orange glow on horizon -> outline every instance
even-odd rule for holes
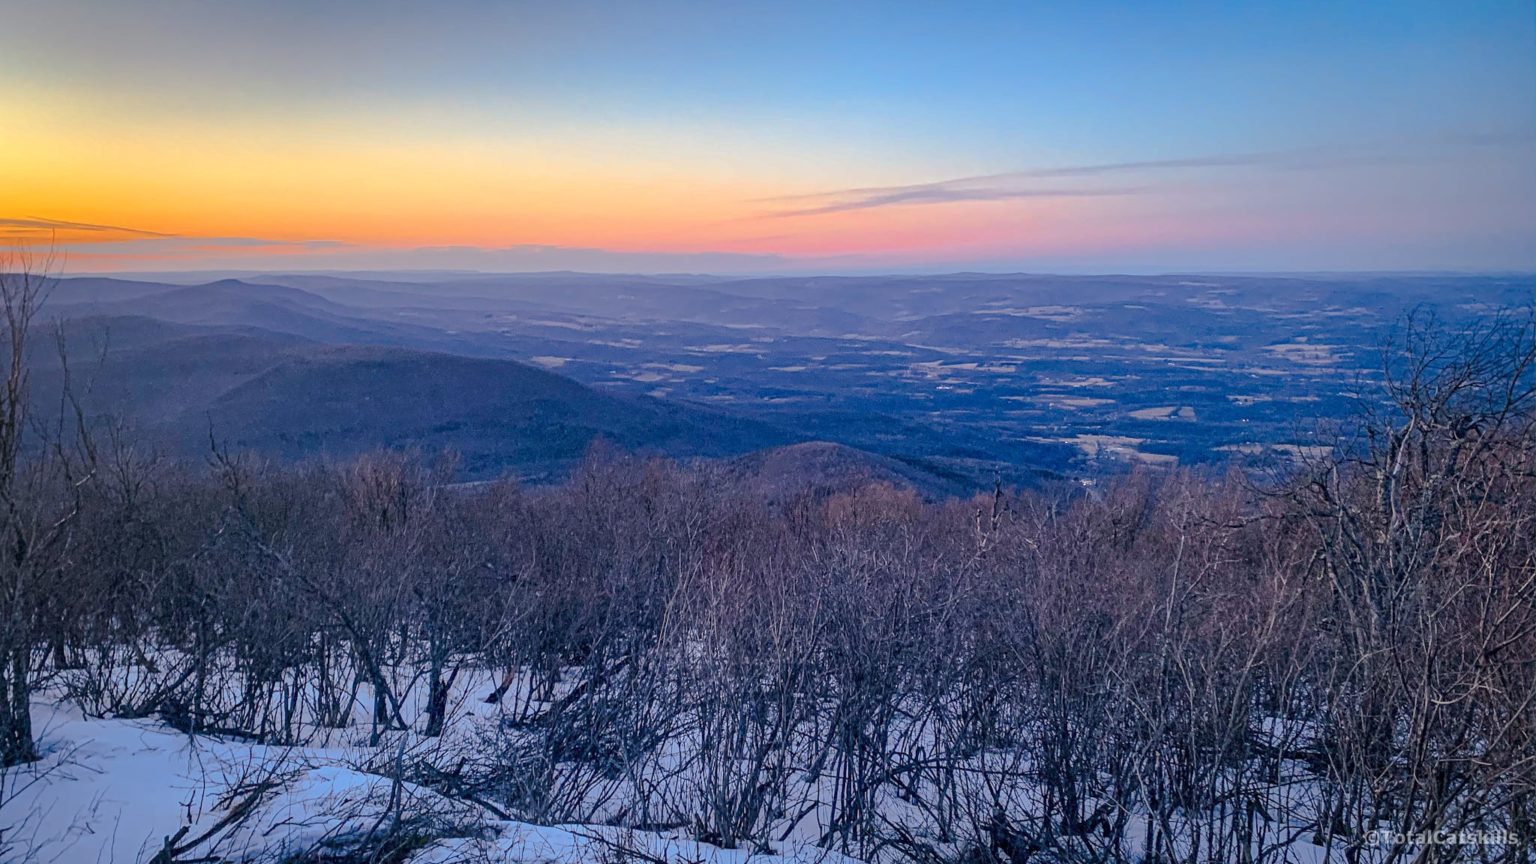
[[[188,263],[236,250],[243,259],[293,255],[322,261],[337,247],[403,251],[427,247],[507,248],[528,245],[643,253],[725,253],[813,258],[871,255],[905,258],[956,250],[1076,250],[1104,242],[1075,229],[1100,205],[1080,199],[983,202],[863,209],[798,216],[775,215],[774,196],[807,190],[807,181],[764,176],[657,163],[654,156],[596,162],[587,154],[563,152],[531,140],[481,140],[448,133],[378,136],[340,125],[276,126],[251,117],[247,122],[129,118],[15,92],[0,98],[0,119],[29,122],[30,134],[0,139],[0,217],[11,220],[1,236],[20,243],[67,246],[72,269],[105,269]]]

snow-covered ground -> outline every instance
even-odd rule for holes
[[[716,864],[814,862],[836,864],[850,860],[818,848],[795,844],[766,855],[760,851],[720,849],[677,834],[636,831],[606,826],[541,826],[500,819],[487,809],[357,768],[360,749],[345,743],[330,747],[272,748],[240,740],[181,734],[154,720],[87,719],[70,707],[39,701],[33,709],[45,758],[12,774],[12,794],[0,809],[11,859],[49,864],[116,864],[149,861],[169,842],[186,858],[218,854],[225,860],[277,861],[296,853],[378,830],[400,813],[432,820],[435,829],[459,836],[427,840],[406,859],[423,864],[458,862],[562,862],[642,859]]]
[[[683,734],[609,772],[589,765],[531,766],[519,760],[520,735],[529,735],[526,710],[542,711],[573,686],[574,674],[540,700],[526,671],[499,705],[483,701],[497,677],[486,669],[458,676],[442,737],[425,736],[422,687],[402,687],[406,731],[375,732],[366,686],[342,729],[305,724],[297,746],[265,745],[247,738],[182,734],[162,719],[91,718],[56,690],[35,699],[32,712],[43,759],[0,774],[0,863],[77,864],[310,861],[315,850],[338,851],[390,837],[390,861],[432,864],[491,862],[644,862],[648,864],[847,864],[856,860],[829,850],[827,807],[837,791],[803,754],[793,759],[779,807],[759,817],[751,835],[775,840],[727,850],[698,840],[710,836],[698,820],[724,786],[706,783],[710,762],[698,740]],[[958,805],[967,790],[953,787],[940,810],[885,791],[870,800],[881,823],[910,841],[907,852],[888,844],[867,844],[870,861],[959,860],[978,829],[976,813]],[[1300,763],[1290,763],[1265,791],[1267,815],[1251,841],[1269,862],[1316,864],[1329,859],[1311,827],[1319,798],[1316,780]],[[1046,812],[1026,759],[1010,751],[980,751],[956,782],[981,784],[1010,814]],[[516,810],[523,819],[580,820],[585,824],[541,825],[509,818],[506,800],[477,796],[451,780],[476,760],[485,760],[536,803],[547,795],[560,801],[540,811]],[[1139,861],[1148,824],[1145,810],[1128,811],[1117,841],[1084,834],[1080,842],[1113,860]],[[1185,851],[1196,849],[1212,815],[1198,814],[1159,826]],[[1308,737],[1306,727],[1272,721],[1265,730],[1277,742]],[[1388,845],[1360,848],[1361,862],[1385,860]],[[644,796],[666,804],[647,809]]]

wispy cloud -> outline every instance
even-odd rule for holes
[[[1110,188],[1087,186],[1065,188],[1041,186],[1042,181],[1081,180],[1124,175],[1154,177],[1162,175],[1226,169],[1307,170],[1355,168],[1440,159],[1461,150],[1529,143],[1529,134],[1471,134],[1431,141],[1385,146],[1328,148],[1320,147],[1278,151],[1220,154],[1181,158],[1093,163],[970,176],[908,185],[850,188],[807,194],[766,198],[759,202],[784,206],[763,215],[767,218],[800,217],[885,207],[971,201],[1137,195],[1160,188],[1149,185]]]
[[[61,232],[69,233],[80,232],[104,233],[119,235],[131,235],[143,237],[171,237],[175,235],[141,229],[118,226],[87,223],[28,216],[26,217],[0,217],[0,235],[15,237],[39,237]]]
[[[1269,153],[1250,153],[1161,160],[1147,160],[1088,164],[970,176],[909,185],[853,188],[816,193],[763,199],[764,203],[787,205],[766,215],[772,218],[808,216],[894,206],[974,201],[993,201],[1018,199],[1123,196],[1142,194],[1152,190],[1151,186],[1111,187],[1049,187],[1041,185],[1041,181],[1083,179],[1112,175],[1258,166],[1279,166],[1289,160],[1299,162],[1299,154]]]
[[[82,222],[31,216],[0,216],[0,239],[28,245],[46,244],[61,252],[91,255],[139,255],[182,256],[241,250],[294,252],[350,249],[351,244],[339,240],[317,239],[301,240],[237,236],[210,236],[170,233],[123,226]]]
[[[1042,188],[1020,188],[1012,181],[1020,175],[993,175],[902,186],[861,188],[767,200],[789,203],[797,201],[802,204],[779,210],[767,215],[774,217],[807,216],[901,205],[944,203],[968,201],[991,201],[1038,198],[1098,197],[1136,194],[1144,190],[1140,188],[1070,189]]]

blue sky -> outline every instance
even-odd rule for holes
[[[451,248],[491,267],[522,249],[564,249],[573,260],[688,261],[794,268],[1259,269],[1515,269],[1536,267],[1536,14],[1533,3],[436,3],[146,3],[61,0],[14,9],[0,38],[0,118],[31,134],[0,148],[0,182],[16,191],[0,204],[0,225],[25,242],[41,242],[37,221],[116,226],[135,233],[48,231],[83,267],[245,265],[366,266],[370,261],[452,263]]]

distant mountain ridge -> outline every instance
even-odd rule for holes
[[[833,442],[811,441],[764,449],[723,461],[720,466],[721,475],[729,484],[757,495],[773,503],[785,503],[800,495],[815,496],[854,491],[870,483],[880,483],[913,490],[930,499],[968,495],[977,488],[963,478]]]
[[[212,441],[288,460],[350,456],[380,447],[457,451],[465,478],[481,478],[509,471],[536,480],[560,475],[599,437],[625,449],[681,457],[732,455],[793,440],[792,436],[769,425],[710,408],[623,394],[604,393],[548,371],[512,360],[469,357],[387,346],[331,345],[251,327],[181,325],[145,318],[117,316],[70,320],[65,329],[67,342],[79,347],[71,361],[71,381],[91,418],[123,420],[137,435],[170,452],[206,455]],[[51,354],[39,348],[33,361],[33,390],[47,404],[60,391],[60,367]]]
[[[760,448],[813,440],[834,442],[981,486],[1096,474],[1133,465],[1218,464],[1251,457],[1285,459],[1311,445],[1302,430],[1352,411],[1356,383],[1377,373],[1382,345],[1410,310],[1429,310],[1454,327],[1476,327],[1487,317],[1536,300],[1536,279],[1526,275],[1419,274],[1080,276],[990,274],[734,277],[563,273],[247,274],[196,285],[98,277],[59,280],[46,313],[55,318],[109,317],[137,333],[150,375],[122,375],[118,385],[146,423],[189,425],[189,410],[203,427],[222,416],[244,429],[250,443],[284,453],[353,449],[373,440],[468,445],[485,471],[500,463],[538,474],[568,456],[572,440],[599,433],[682,457],[739,455]],[[570,406],[525,399],[496,385],[496,376],[453,358],[522,363],[626,402]],[[126,326],[125,315],[205,329],[173,355],[154,347],[145,323]],[[323,400],[330,391],[346,392],[371,419],[355,429]],[[319,361],[318,346],[389,349],[437,356],[340,351],[345,362]],[[287,411],[285,388],[324,408],[307,416]],[[534,436],[540,447],[489,443],[503,414],[506,437]],[[421,404],[457,418],[428,423]],[[277,369],[278,349],[303,356]],[[261,372],[268,383],[231,393]],[[398,415],[391,431],[379,405]],[[391,382],[411,399],[391,399]]]

